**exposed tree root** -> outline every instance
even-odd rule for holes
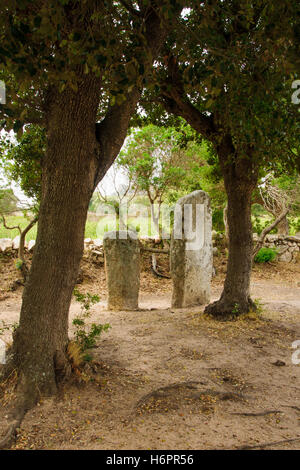
[[[16,395],[13,396],[13,400],[6,414],[8,415],[8,421],[7,430],[4,436],[0,441],[0,449],[7,449],[11,447],[15,440],[18,428],[19,428],[27,412],[36,405],[40,397],[39,391],[37,387],[31,387],[26,382],[22,376],[17,374],[17,370],[15,370],[15,384],[13,384],[13,390],[11,391],[12,395],[16,390]]]
[[[17,433],[17,431],[21,424],[25,415],[27,410],[24,407],[23,410],[19,410],[18,415],[10,424],[6,433],[4,437],[0,442],[0,450],[7,449],[8,449],[12,446],[15,441]]]
[[[250,297],[249,297],[247,301],[240,303],[237,301],[227,302],[221,297],[220,299],[210,304],[205,308],[204,313],[212,317],[217,319],[226,321],[231,320],[238,317],[243,314],[246,314],[250,312],[255,312],[257,309],[257,307]]]
[[[156,276],[163,278],[171,279],[171,276],[160,273],[157,270],[157,263],[155,254],[153,252],[152,257],[152,270]]]
[[[152,391],[149,393],[141,397],[138,401],[135,406],[135,410],[136,410],[142,405],[146,402],[152,397],[157,398],[164,396],[167,396],[169,391],[178,389],[179,388],[184,386],[184,387],[192,389],[196,389],[198,384],[203,385],[203,382],[197,381],[188,381],[186,382],[181,382],[172,384],[165,387],[161,387]]]
[[[284,413],[282,411],[278,410],[264,410],[266,411],[256,412],[236,412],[230,413],[233,415],[249,417],[257,417],[264,416],[272,414],[280,413]]]
[[[300,412],[300,407],[299,407],[295,405],[283,405],[281,406],[294,409],[299,412]]]
[[[191,394],[191,398],[196,400],[200,398],[205,395],[209,395],[217,397],[223,401],[230,400],[241,401],[247,398],[242,394],[234,392],[229,392],[217,391],[212,389],[208,389],[199,391],[197,389],[197,385],[207,385],[207,382],[199,381],[190,381],[186,382],[180,382],[156,389],[145,395],[141,397],[135,405],[134,412],[135,412],[152,398],[158,398],[168,397],[171,391],[178,390],[183,387],[193,390],[197,390],[198,392]]]
[[[272,446],[276,446],[282,444],[291,442],[295,442],[300,441],[300,437],[296,437],[298,438],[284,439],[279,441],[269,442],[264,443],[255,445],[245,445],[234,449],[237,450],[246,450],[257,449],[261,449]]]
[[[13,400],[7,412],[8,418],[7,430],[4,436],[0,441],[0,449],[9,449],[15,440],[17,432],[27,412],[35,406],[43,395],[37,383],[33,382],[20,371],[15,366],[14,361],[10,358],[8,362],[3,369],[0,377],[2,388],[5,392],[13,371],[15,373],[13,378],[12,389],[15,393]],[[53,359],[55,380],[54,383],[49,383],[45,389],[44,384],[42,390],[44,396],[53,396],[61,391],[61,386],[71,374],[72,364],[72,358],[70,358],[60,351],[56,351]]]

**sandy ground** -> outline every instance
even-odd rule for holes
[[[264,304],[261,318],[250,316],[234,322],[222,322],[209,319],[203,315],[203,308],[170,309],[171,280],[155,278],[150,272],[143,272],[139,312],[108,312],[106,308],[104,287],[100,303],[93,306],[90,321],[110,322],[112,328],[101,336],[94,352],[94,362],[87,366],[83,374],[65,386],[62,395],[53,399],[42,399],[40,404],[27,414],[19,431],[15,449],[235,449],[254,446],[278,449],[300,449],[300,366],[292,363],[292,342],[300,339],[300,265],[275,265],[256,267],[253,273],[252,296]],[[21,300],[19,291],[10,294],[0,302],[0,319],[10,324],[17,322]],[[98,290],[105,280],[103,267],[96,267],[78,288],[87,291]],[[226,266],[220,261],[213,284],[213,298],[218,298]],[[73,302],[70,313],[70,321],[80,308]],[[4,337],[8,342],[10,332],[5,330]],[[2,399],[3,411],[6,404],[4,395]]]

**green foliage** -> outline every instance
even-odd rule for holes
[[[232,308],[232,313],[235,317],[236,316],[238,315],[240,311],[240,307],[238,303],[235,303],[233,309]]]
[[[214,209],[212,213],[212,225],[214,230],[218,232],[224,232],[225,229],[223,215],[223,209]]]
[[[211,2],[193,2],[191,9],[176,27],[164,50],[161,60],[153,75],[153,81],[144,94],[143,106],[147,114],[147,122],[170,122],[170,112],[183,117],[205,138],[210,140],[216,150],[220,149],[220,142],[230,137],[232,149],[229,159],[249,158],[255,169],[263,168],[276,171],[280,165],[281,173],[300,165],[299,150],[299,108],[291,103],[291,86],[293,79],[298,78],[299,62],[295,60],[298,42],[297,35],[293,30],[300,13],[299,3],[289,0],[285,4],[268,1],[263,3],[244,0],[237,2],[226,2],[219,0]],[[283,23],[277,19],[282,18]]]
[[[269,219],[265,220],[262,218],[257,216],[256,215],[252,221],[253,232],[258,234],[259,236],[263,230],[269,225],[270,225],[270,221]],[[277,229],[275,228],[269,233],[276,233]]]
[[[16,259],[15,265],[17,269],[21,270],[21,269],[23,265],[23,261],[19,259],[17,261]]]
[[[276,173],[272,183],[280,189],[286,195],[287,201],[290,205],[291,209],[290,214],[294,215],[298,215],[300,212],[300,177],[298,172],[294,170],[295,171],[286,172],[276,177]],[[279,165],[278,172],[282,171]]]
[[[185,175],[185,171],[180,164],[179,158],[180,148],[178,144],[179,135],[174,128],[162,128],[152,125],[143,128],[133,131],[126,144],[124,149],[120,154],[117,162],[120,167],[127,169],[130,178],[139,191],[143,191],[148,195],[151,202],[161,201],[166,191],[179,185]]]
[[[255,257],[254,261],[257,263],[266,263],[272,261],[276,258],[277,254],[277,251],[271,248],[264,247],[262,248],[261,248]]]
[[[26,196],[33,199],[37,207],[40,200],[41,194],[41,173],[42,175],[41,165],[46,149],[46,140],[45,131],[39,127],[30,125],[26,128],[24,133],[20,136],[16,143],[7,137],[0,140],[1,164],[5,174],[10,182],[18,183]]]
[[[204,190],[209,194],[214,209],[221,209],[224,205],[226,198],[219,165],[211,145],[197,136],[195,131],[181,119],[177,121],[176,126],[166,127],[155,125],[147,125],[140,129],[133,129],[125,147],[118,160],[120,166],[127,169],[131,178],[138,189],[148,195],[150,202],[166,202],[173,206],[179,198],[195,190]]]
[[[20,226],[22,230],[26,227],[31,219],[30,215],[25,213],[25,215],[21,216],[9,216],[5,217],[6,222],[8,226]],[[0,238],[14,238],[20,235],[19,230],[17,229],[10,230],[5,228],[3,225],[3,222],[0,218]],[[26,235],[26,242],[32,239],[36,239],[37,230],[37,226],[35,224]]]
[[[255,313],[259,316],[262,314],[263,310],[263,305],[260,299],[256,298],[255,300],[254,298],[254,303],[256,307]]]
[[[300,232],[300,217],[296,218],[288,218],[289,222],[290,228],[291,233],[294,234]]]
[[[0,191],[0,213],[7,213],[12,212],[18,210],[17,204],[18,200],[16,196],[14,194],[12,189],[6,188],[1,188]]]
[[[76,301],[80,303],[81,307],[81,311],[79,315],[73,319],[73,324],[76,330],[75,333],[75,338],[77,343],[80,347],[83,353],[87,350],[95,347],[97,338],[100,336],[103,331],[108,331],[109,328],[111,328],[109,324],[99,324],[93,323],[90,325],[86,325],[86,320],[90,317],[91,313],[90,310],[92,305],[99,302],[100,299],[99,296],[90,294],[91,293],[83,294],[75,289],[74,294]],[[85,360],[89,359],[90,355],[86,355]]]
[[[147,46],[145,20],[152,15],[152,2],[148,0],[139,3],[139,11],[135,16],[120,1],[110,1],[98,2],[71,0],[20,0],[0,3],[0,79],[5,81],[7,88],[8,103],[0,107],[4,125],[7,130],[22,131],[23,124],[40,120],[47,105],[43,107],[45,96],[50,88],[56,89],[63,93],[78,92],[80,79],[88,75],[99,80],[99,92],[102,96],[100,115],[105,115],[108,104],[120,105],[136,85],[142,87],[146,65],[152,62],[152,54]],[[165,0],[155,4],[156,13],[166,27],[170,26],[174,16],[179,14],[179,0]]]

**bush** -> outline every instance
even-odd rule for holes
[[[75,317],[72,322],[76,329],[75,334],[75,341],[83,354],[86,350],[94,348],[96,345],[96,341],[103,331],[106,332],[110,328],[110,324],[97,324],[93,323],[90,325],[86,325],[86,320],[90,317],[91,313],[90,310],[92,305],[96,304],[101,299],[96,295],[92,295],[89,293],[83,294],[75,289],[74,294],[76,301],[81,304],[81,310],[80,314]],[[92,357],[88,354],[83,355],[83,360],[87,360]]]
[[[277,253],[276,250],[275,250],[271,248],[267,248],[263,247],[265,248],[261,248],[255,257],[255,262],[260,263],[264,263],[272,261],[276,258]]]
[[[214,209],[212,215],[212,225],[214,230],[218,232],[224,232],[225,229],[223,217],[223,209]]]
[[[253,232],[258,234],[259,236],[265,228],[269,226],[271,222],[269,219],[265,220],[263,220],[260,218],[255,216],[254,221],[252,218],[252,224]],[[277,228],[275,227],[270,233],[270,234],[274,234],[277,233]]]
[[[300,217],[296,218],[291,218],[287,219],[289,220],[290,229],[292,234],[298,233],[300,230]]]

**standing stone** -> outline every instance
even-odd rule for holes
[[[105,258],[105,265],[108,293],[108,308],[111,310],[134,310],[138,309],[138,302],[140,279],[140,247],[138,238],[136,233],[131,231],[112,231],[104,233],[103,242]]]
[[[210,203],[210,199],[206,192],[199,190],[181,198],[177,203],[175,207],[174,220],[174,228],[171,241],[170,261],[173,284],[172,307],[179,308],[210,303],[211,281],[213,267],[212,244],[212,219]]]

